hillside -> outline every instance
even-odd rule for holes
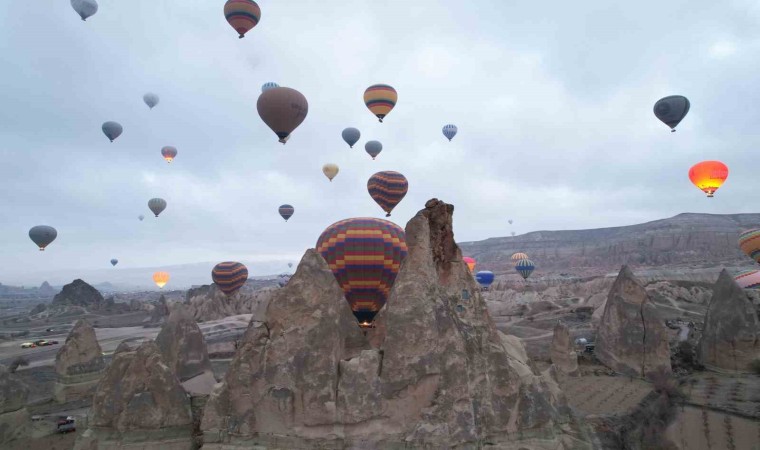
[[[490,238],[482,241],[460,243],[464,255],[475,257],[480,268],[509,273],[513,266],[509,256],[518,251],[526,252],[538,266],[537,273],[566,273],[576,275],[592,275],[617,270],[623,264],[639,267],[683,266],[700,267],[730,266],[751,268],[754,264],[738,249],[737,238],[742,230],[760,226],[760,214],[742,214],[724,215],[684,213],[671,218],[636,225],[585,230],[555,231],[537,231],[513,237]]]

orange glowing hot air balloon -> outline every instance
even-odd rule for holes
[[[474,259],[470,257],[463,257],[463,260],[467,265],[471,273],[474,270],[476,263],[475,259]]]
[[[155,272],[153,275],[153,280],[155,283],[159,288],[163,288],[168,282],[170,278],[170,275],[166,272]]]
[[[724,183],[728,176],[728,167],[720,161],[704,161],[693,165],[689,171],[689,178],[694,185],[707,194],[707,197],[713,197],[716,190]]]

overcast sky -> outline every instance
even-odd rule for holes
[[[126,268],[228,260],[298,260],[329,224],[348,217],[385,215],[366,192],[366,179],[379,170],[397,170],[409,178],[409,193],[390,218],[402,226],[433,196],[454,204],[456,240],[466,241],[538,230],[580,229],[635,224],[688,212],[723,213],[757,212],[760,105],[760,3],[755,0],[711,1],[568,2],[355,0],[349,1],[261,0],[262,19],[242,40],[224,20],[222,0],[99,0],[100,12],[83,23],[66,0],[51,2],[3,1],[0,15],[0,282],[12,283],[21,273],[102,268],[114,257]],[[301,91],[309,101],[309,115],[284,147],[260,119],[255,108],[261,85],[269,80]],[[704,159],[721,159],[731,168],[728,182],[709,200],[687,180],[689,166]],[[398,105],[381,125],[364,106],[361,94],[373,83],[390,83],[399,93]],[[656,100],[670,94],[687,95],[693,108],[674,134],[654,117],[652,107]],[[59,237],[43,254],[27,237],[29,228],[40,223],[56,227]],[[100,131],[102,122],[120,121],[125,133],[112,144]],[[348,125],[361,129],[361,142],[350,150],[340,136]],[[156,220],[146,208],[151,197],[164,197],[169,207]],[[364,141],[380,140],[385,148],[375,162],[364,151]],[[162,145],[176,145],[180,154],[170,166],[159,155]],[[286,224],[276,211],[283,202],[295,205],[295,216]],[[440,131],[447,122],[457,124],[460,132],[450,144]],[[320,170],[329,161],[342,169],[331,184]],[[148,90],[160,95],[161,103],[150,111],[141,99]]]

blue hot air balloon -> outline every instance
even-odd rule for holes
[[[448,124],[443,127],[442,131],[445,137],[450,141],[454,138],[458,131],[458,129],[456,125],[450,124]]]
[[[482,286],[484,290],[487,290],[488,288],[493,282],[495,278],[493,272],[485,270],[476,273],[475,277],[477,282]]]
[[[518,273],[525,279],[527,279],[535,269],[535,265],[531,260],[527,259],[519,259],[516,264],[515,268]]]

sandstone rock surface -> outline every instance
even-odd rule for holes
[[[231,316],[242,314],[252,314],[256,320],[260,320],[263,316],[270,300],[276,289],[272,288],[266,288],[255,290],[247,285],[234,294],[228,297],[214,284],[187,290],[185,303],[189,308],[191,314],[194,319],[204,321],[216,320]]]
[[[26,437],[29,432],[30,421],[26,405],[29,393],[28,387],[15,375],[9,372],[5,366],[0,365],[0,446],[21,438]]]
[[[99,309],[104,305],[105,301],[101,293],[96,289],[87,283],[80,279],[76,279],[71,283],[64,286],[60,293],[56,294],[53,299],[52,306],[59,306],[67,305],[71,306],[78,306],[95,309]]]
[[[578,360],[570,334],[568,327],[559,320],[554,328],[550,354],[552,363],[564,374],[576,374],[578,370]]]
[[[463,448],[487,441],[495,448],[544,449],[590,448],[580,427],[573,419],[552,379],[534,374],[520,343],[497,333],[477,284],[467,268],[452,235],[452,206],[433,199],[407,224],[406,235],[409,253],[392,288],[386,306],[376,317],[376,327],[363,336],[326,262],[315,250],[308,250],[288,285],[273,295],[264,322],[252,322],[224,380],[211,395],[203,415],[204,449],[227,449],[258,445],[268,448]]]
[[[698,353],[701,361],[706,367],[721,370],[741,372],[750,372],[749,363],[756,359],[760,359],[760,326],[758,322],[757,310],[745,291],[737,285],[733,277],[724,269],[716,282],[705,319],[704,326],[699,344]]]
[[[610,290],[598,331],[595,352],[597,357],[603,364],[620,373],[632,376],[644,377],[659,370],[671,371],[667,328],[657,314],[656,308],[650,301],[647,291],[627,266],[623,266],[615,282]]]
[[[97,340],[95,331],[85,319],[79,319],[68,335],[66,340],[56,355],[55,368],[57,379],[54,388],[54,397],[57,402],[64,403],[90,397],[94,392],[95,388],[105,366],[101,348]]]

